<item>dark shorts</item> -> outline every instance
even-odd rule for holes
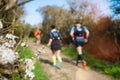
[[[82,48],[84,46],[84,42],[75,42],[75,46],[77,47],[81,46]]]
[[[51,44],[51,49],[54,50],[61,50],[61,48],[60,41],[58,40],[53,40]]]

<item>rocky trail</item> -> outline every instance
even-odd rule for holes
[[[76,67],[75,65],[75,61],[68,57],[64,55],[62,55],[63,61],[64,66],[62,67],[64,68],[60,69],[59,66],[58,64],[56,68],[52,67],[52,53],[50,49],[50,48],[47,47],[43,45],[36,46],[34,42],[29,41],[29,43],[28,44],[31,49],[35,55],[37,59],[38,58],[39,59],[42,66],[44,70],[48,76],[50,80],[111,80],[110,77],[109,77],[105,75],[100,73],[93,70],[88,67],[86,69],[82,69],[80,65],[80,67]]]

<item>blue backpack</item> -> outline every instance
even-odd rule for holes
[[[60,33],[58,31],[55,31],[51,32],[53,39],[60,39],[61,37],[60,38]]]

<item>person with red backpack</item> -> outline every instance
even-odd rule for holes
[[[71,28],[70,35],[72,39],[72,40],[75,44],[78,54],[76,64],[77,67],[81,59],[82,63],[82,67],[85,68],[86,66],[86,62],[83,57],[82,50],[82,46],[83,48],[84,43],[88,42],[89,32],[89,31],[86,26],[82,26],[79,22],[76,22],[74,26]]]
[[[35,38],[36,36],[36,44],[39,45],[40,44],[41,32],[42,32],[41,29],[36,30],[34,33]]]
[[[51,28],[49,41],[47,45],[52,47],[51,48],[53,54],[52,59],[53,63],[53,67],[56,67],[56,59],[58,59],[60,68],[64,67],[63,66],[62,61],[61,55],[60,57],[61,52],[61,48],[60,41],[62,38],[62,37],[59,31],[55,29],[57,28],[54,28],[57,26],[53,25],[50,26]]]

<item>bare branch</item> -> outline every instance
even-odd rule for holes
[[[5,12],[8,11],[9,11],[15,8],[23,5],[29,2],[33,1],[35,0],[26,0],[22,2],[18,4],[17,4],[10,8],[5,11]]]

